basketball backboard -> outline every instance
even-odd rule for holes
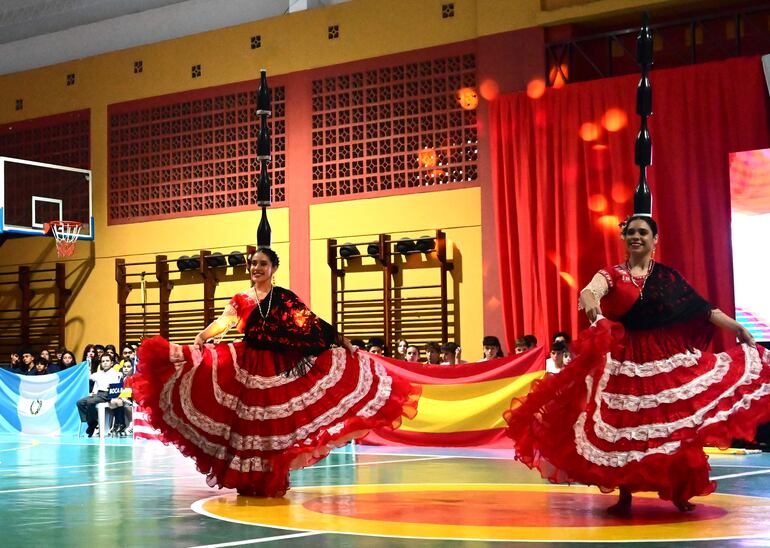
[[[56,220],[78,221],[84,223],[78,239],[89,240],[94,238],[94,226],[92,208],[92,195],[91,174],[89,170],[0,156],[0,233],[8,235],[43,235],[45,223]]]

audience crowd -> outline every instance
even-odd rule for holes
[[[402,338],[395,341],[392,356],[388,351],[385,339],[380,337],[371,337],[367,343],[361,339],[352,339],[352,344],[373,354],[380,355],[389,355],[396,359],[414,363],[421,363],[435,365],[452,365],[468,363],[462,357],[462,348],[454,342],[429,342],[423,345],[413,344]],[[550,353],[544,365],[547,372],[558,373],[570,360],[569,345],[571,341],[570,335],[563,331],[558,331],[552,336],[549,348]],[[478,362],[483,362],[505,357],[505,353],[497,336],[488,335],[482,339],[482,357]],[[514,354],[521,354],[538,346],[538,339],[533,334],[526,334],[516,339],[514,345]]]
[[[59,348],[53,353],[46,348],[36,352],[28,348],[11,353],[6,368],[19,375],[42,375],[59,372],[75,367],[86,368],[89,374],[89,395],[76,402],[81,421],[86,424],[86,434],[91,438],[98,430],[98,404],[104,404],[109,409],[112,422],[106,435],[122,436],[130,434],[132,399],[131,378],[137,367],[136,345],[124,345],[119,356],[115,345],[87,344],[79,362],[73,352],[65,348]],[[462,358],[462,348],[455,342],[429,342],[423,345],[413,344],[402,338],[395,342],[391,357],[408,362],[435,365],[452,365],[468,363]],[[549,357],[544,365],[547,372],[557,373],[570,361],[569,346],[571,339],[568,333],[560,331],[552,335]],[[498,337],[489,335],[483,338],[481,346],[482,354],[481,363],[506,356]],[[371,337],[368,342],[355,338],[352,344],[378,355],[391,355],[383,337]],[[515,339],[514,354],[520,354],[536,347],[538,342],[534,335],[528,334]]]
[[[60,372],[74,367],[85,368],[89,374],[89,395],[78,401],[77,405],[81,421],[87,424],[86,433],[90,438],[98,429],[97,408],[98,403],[105,403],[111,410],[112,423],[108,434],[118,436],[130,435],[131,409],[133,402],[131,391],[131,378],[137,367],[136,345],[124,345],[119,357],[115,345],[87,344],[79,362],[73,352],[65,348],[59,348],[52,354],[49,349],[43,349],[38,352],[28,348],[10,353],[7,369],[19,375],[43,375]]]

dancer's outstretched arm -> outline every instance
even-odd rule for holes
[[[609,287],[606,278],[600,273],[596,273],[589,284],[580,292],[579,299],[579,308],[584,309],[590,322],[594,323],[598,316],[602,314],[600,303],[601,298],[609,292]]]
[[[719,309],[712,309],[710,317],[710,321],[715,325],[723,329],[733,332],[741,343],[745,343],[753,347],[757,346],[750,332],[742,325]]]

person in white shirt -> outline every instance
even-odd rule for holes
[[[88,437],[92,437],[98,423],[96,407],[98,403],[108,402],[108,391],[110,384],[121,383],[121,373],[113,370],[114,363],[114,359],[110,354],[104,353],[100,359],[100,370],[92,374],[90,378],[94,383],[91,394],[87,397],[80,399],[77,404],[81,422],[87,422],[88,426],[86,432]]]
[[[546,373],[559,373],[569,361],[570,358],[568,349],[566,343],[562,340],[557,340],[556,342],[552,343],[550,351],[550,357],[546,362]]]

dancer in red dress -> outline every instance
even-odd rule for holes
[[[271,280],[280,260],[270,248],[259,248],[250,261],[252,288],[233,297],[221,317],[196,336],[193,346],[177,346],[157,336],[143,343],[139,352],[139,371],[134,377],[134,395],[148,413],[151,425],[161,430],[166,441],[175,444],[182,453],[193,458],[210,486],[236,488],[243,495],[278,497],[287,492],[289,470],[307,466],[326,456],[332,449],[364,435],[374,427],[398,427],[403,416],[414,417],[420,388],[392,376],[361,353],[327,323],[315,316],[292,291],[273,286]],[[203,344],[236,325],[244,334],[244,342],[232,344]]]
[[[621,515],[630,513],[633,491],[656,491],[662,499],[672,501],[681,511],[693,510],[692,497],[710,494],[716,486],[709,478],[709,468],[703,445],[728,447],[734,438],[754,440],[757,425],[770,420],[770,351],[756,347],[750,332],[702,298],[676,271],[653,260],[653,251],[658,239],[656,223],[648,216],[632,216],[621,230],[628,254],[627,262],[599,271],[580,295],[580,303],[593,323],[573,346],[576,356],[558,375],[546,375],[525,398],[515,399],[505,417],[508,423],[507,433],[514,441],[517,459],[554,482],[576,482],[598,486],[604,493],[620,488],[620,500],[608,510]],[[742,344],[717,355],[705,350],[716,326],[733,331]]]

